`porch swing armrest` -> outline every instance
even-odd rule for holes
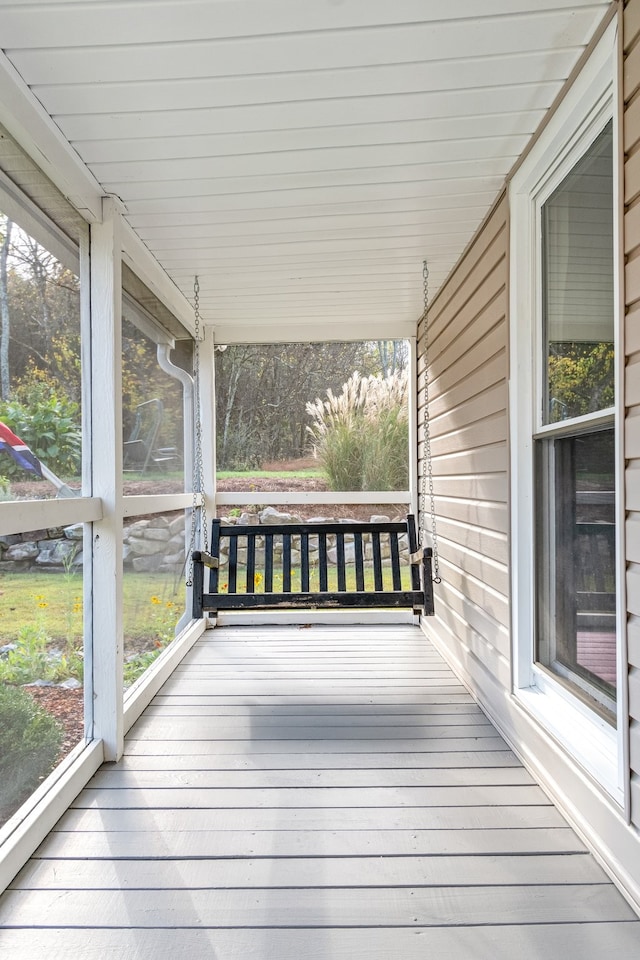
[[[194,563],[201,563],[205,566],[212,569],[219,569],[219,559],[204,551],[194,551],[192,556]]]

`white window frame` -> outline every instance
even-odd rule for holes
[[[621,348],[622,324],[619,273],[620,242],[618,150],[617,30],[615,22],[610,25],[578,77],[512,179],[509,188],[511,220],[510,249],[510,391],[511,473],[513,693],[517,700],[574,759],[621,805],[625,803],[624,748],[623,647],[621,633],[624,624],[623,499],[623,460],[621,446],[622,405]],[[540,402],[542,379],[541,312],[540,207],[611,118],[613,122],[614,258],[614,315],[616,363],[616,408],[571,420],[571,434],[580,426],[613,419],[616,426],[616,561],[618,642],[616,723],[615,728],[564,685],[535,663],[535,540],[534,439],[558,430],[558,425],[542,426]]]

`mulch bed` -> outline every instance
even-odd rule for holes
[[[84,738],[84,693],[82,688],[70,689],[59,687],[43,687],[28,685],[23,687],[41,707],[54,716],[61,724],[64,730],[64,736],[57,762],[58,763]]]

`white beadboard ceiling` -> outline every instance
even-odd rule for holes
[[[15,136],[23,130],[16,105],[30,101],[48,126],[50,144],[22,142],[49,162],[45,169],[70,196],[68,171],[82,171],[79,157],[103,192],[121,198],[130,225],[187,299],[192,300],[193,276],[199,276],[203,320],[214,326],[218,342],[412,335],[422,310],[422,261],[429,262],[431,294],[437,291],[488,211],[510,171],[608,10],[609,3],[584,0],[125,0],[0,0],[0,41],[3,50],[0,118]],[[56,174],[56,156],[61,156],[67,174]]]

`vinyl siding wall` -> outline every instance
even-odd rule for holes
[[[436,616],[428,622],[428,633],[448,650],[453,662],[458,661],[484,697],[495,694],[495,683],[508,690],[510,683],[508,495],[507,347],[508,206],[503,196],[485,226],[427,312],[427,327],[422,320],[418,333],[420,477],[424,469],[424,353],[429,352],[429,418],[442,585],[436,587]]]
[[[635,826],[640,826],[640,0],[631,0],[624,8],[624,65],[623,70],[625,167],[624,172],[625,219],[624,223],[625,269],[625,393],[626,418],[625,426],[626,504],[627,516],[626,531],[629,682],[631,791],[631,816]]]
[[[436,589],[436,616],[425,622],[425,628],[524,758],[636,904],[640,905],[640,514],[640,0],[626,2],[623,18],[625,261],[625,365],[624,384],[626,411],[624,430],[627,582],[630,758],[630,817],[582,774],[579,767],[510,697],[511,684],[508,400],[508,202],[504,195],[430,307],[427,325],[420,321],[418,338],[420,473],[422,469],[425,407],[423,382],[426,350],[429,358],[429,412],[442,582]]]

